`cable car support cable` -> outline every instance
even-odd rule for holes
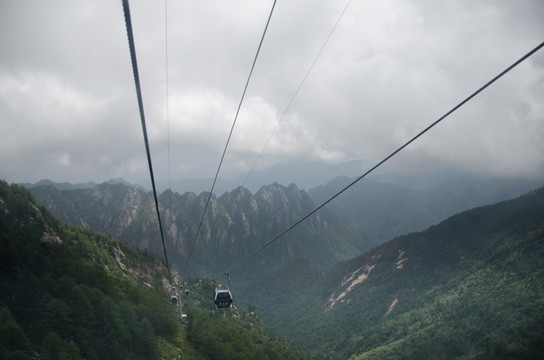
[[[130,12],[128,0],[122,0],[125,20],[130,51],[133,72],[137,96],[139,111],[143,133],[151,181],[159,227],[167,270],[170,284],[172,283],[170,269],[166,249],[163,230],[160,213],[156,188],[154,177],[151,157],[149,144],[146,127],[142,96],[137,63],[133,32],[132,28]]]
[[[277,129],[278,129],[289,110],[294,101],[310,74],[317,62],[337,27],[347,10],[352,0],[348,0],[344,8],[325,40],[320,48],[302,80],[294,93],[278,121],[265,142],[262,149],[251,167],[242,184],[244,186],[253,172],[257,164],[263,156],[265,150],[268,146]]]
[[[543,42],[537,46],[485,84],[446,113],[408,141],[403,145],[398,148],[366,172],[357,178],[320,205],[315,208],[275,237],[223,272],[212,279],[216,279],[223,275],[229,274],[232,270],[240,265],[264,249],[272,243],[280,238],[340,195],[397,154],[435,126],[443,120],[468,102],[507,73],[516,67],[532,55],[544,47],[544,42]]]
[[[271,19],[272,17],[277,0],[274,1],[271,9],[255,56],[245,86],[236,112],[235,117],[228,136],[227,141],[225,146],[216,172],[201,218],[188,256],[181,274],[184,275],[195,246],[200,230],[202,226],[209,203],[213,194],[213,191],[218,178],[219,173],[235,126],[237,121],[238,116],[247,91],[250,80],[258,57]]]
[[[165,0],[165,75],[166,99],[165,106],[167,129],[167,157],[168,179],[169,199],[169,209],[171,212],[172,206],[172,196],[171,173],[171,162],[170,139],[170,128],[169,105],[169,78],[168,45],[168,0]]]

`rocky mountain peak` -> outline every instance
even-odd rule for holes
[[[218,197],[212,195],[198,237],[196,233],[209,193],[203,192],[198,195],[191,193],[180,194],[169,192],[162,193],[159,197],[163,225],[166,230],[166,245],[169,259],[178,264],[184,264],[190,249],[194,247],[191,261],[194,274],[207,274],[223,271],[222,266],[228,258],[233,262],[256,249],[298,220],[314,207],[306,193],[293,184],[287,187],[274,183],[263,187],[254,195],[247,189],[239,187]],[[79,189],[60,191],[47,187],[37,187],[32,189],[38,200],[63,220],[95,229],[142,248],[147,248],[158,254],[163,253],[153,201],[151,194],[124,184],[102,184],[91,189]],[[305,256],[319,268],[330,265],[359,253],[360,239],[331,213],[324,216],[320,215],[300,226],[298,230],[286,236],[265,251],[262,256],[271,258],[267,266],[274,266],[299,256]]]

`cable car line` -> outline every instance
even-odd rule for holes
[[[544,42],[543,42],[516,61],[500,73],[454,107],[415,136],[394,151],[366,172],[357,178],[320,205],[315,208],[275,237],[223,272],[212,279],[216,279],[224,274],[229,274],[232,270],[252,257],[274,242],[322,208],[351,187],[397,154],[435,126],[447,117],[467,103],[477,95],[499,79],[524,61],[544,46]]]
[[[236,124],[239,113],[246,94],[251,77],[265,37],[270,21],[272,17],[277,0],[274,1],[271,9],[255,56],[239,103],[226,143],[210,190],[193,242],[183,269],[182,271],[182,275],[184,274],[192,254],[201,228],[204,220],[205,215],[211,199],[215,185],[217,181],[218,177],[233,131]]]
[[[140,117],[147,157],[149,170],[153,192],[155,205],[164,254],[170,284],[172,283],[170,270],[165,243],[163,230],[159,208],[158,200],[152,165],[149,143],[147,134],[143,103],[142,95],[139,77],[136,55],[130,12],[128,0],[122,0],[125,20],[130,51],[133,73],[135,84]]]
[[[435,121],[353,181],[273,238],[217,276],[226,275],[230,283],[230,272],[237,267],[254,256],[297,226],[382,165],[430,130],[487,88],[538,51],[544,46],[544,41],[512,64]],[[154,176],[150,149],[145,120],[141,87],[139,77],[133,33],[128,0],[122,0],[134,78],[140,116],[154,199],[160,233],[169,280],[172,284],[170,267],[168,260]],[[219,164],[199,225],[183,270],[185,272],[193,251],[218,177],[242,105],[248,88],[249,83],[277,1],[274,1],[247,80]],[[334,27],[302,81],[281,117],[280,122],[286,114],[309,74],[322,51],[351,1],[346,6],[340,18]],[[167,126],[169,132],[168,113],[168,61],[166,57],[167,106]],[[218,307],[223,307],[218,305],[218,289],[217,287],[215,300]],[[168,41],[166,36],[166,54],[168,54]],[[228,296],[231,306],[232,298],[229,290]],[[279,122],[272,134],[272,136],[279,124]],[[167,9],[164,16],[167,17]]]
[[[170,129],[169,106],[169,74],[168,51],[168,0],[165,0],[165,64],[165,76],[166,98],[166,109],[167,137],[167,157],[168,179],[168,189],[170,190],[169,201],[169,209],[171,210],[172,199],[171,172],[171,163],[170,140]]]
[[[274,128],[265,142],[263,147],[249,171],[242,185],[243,186],[246,184],[250,176],[253,172],[257,164],[263,156],[264,152],[272,138],[282,122],[294,101],[314,67],[337,27],[347,10],[352,0],[348,0],[348,1],[340,15],[332,28],[318,52],[298,87],[294,93]]]

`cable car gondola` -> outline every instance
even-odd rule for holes
[[[172,286],[170,302],[172,304],[176,304],[178,300],[178,297],[176,292],[177,290],[175,286]]]
[[[232,307],[232,296],[230,291],[228,287],[216,287],[214,300],[217,308],[228,308]]]

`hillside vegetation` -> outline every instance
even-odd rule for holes
[[[260,358],[268,354],[267,349],[284,349],[282,345],[267,337],[258,314],[273,334],[319,359],[329,360],[352,359],[533,359],[544,351],[544,188],[515,199],[462,212],[422,231],[399,236],[351,260],[338,263],[354,239],[353,233],[325,211],[307,226],[298,229],[263,253],[233,270],[231,288],[240,303],[251,308],[251,313],[236,307],[233,311],[211,312],[211,298],[202,295],[213,291],[213,282],[191,282],[196,297],[187,303],[186,312],[196,320],[182,331],[187,346],[200,356],[224,358],[240,355],[239,351]],[[201,253],[193,260],[200,265],[202,254],[210,254],[208,262],[216,262],[217,270],[224,270],[229,259],[241,257],[245,249],[253,249],[258,239],[262,241],[311,207],[308,197],[294,186],[286,188],[273,183],[254,196],[242,187],[214,200],[204,226]],[[103,185],[84,192],[55,192],[41,187],[43,203],[81,223],[95,221],[100,216],[111,229],[141,235],[151,242],[151,207],[117,207],[138,199],[139,193],[126,186]],[[182,243],[190,238],[196,215],[201,213],[202,195],[161,194],[163,204],[173,195],[172,209],[166,215],[175,226],[169,228],[183,241],[172,244],[179,253],[187,250]],[[316,266],[329,254],[329,267]],[[110,206],[123,210],[120,215],[108,210]],[[103,265],[113,270],[115,259]],[[132,225],[122,227],[133,213]],[[239,326],[245,330],[230,330],[230,326]],[[157,289],[152,276],[147,282]],[[214,330],[201,324],[216,324]],[[231,334],[239,334],[239,342]]]
[[[324,275],[313,269],[305,259],[300,259],[265,277],[256,280],[238,291],[249,302],[262,305],[263,318],[272,331],[321,359],[526,359],[540,358],[544,351],[544,188],[513,200],[464,212],[424,231],[396,238],[355,259],[341,264],[331,273]]]
[[[22,187],[0,182],[0,333],[0,359],[153,359],[170,358],[213,359],[304,359],[305,357],[271,337],[255,312],[249,312],[237,307],[226,310],[213,310],[213,282],[194,281],[185,283],[195,290],[183,300],[189,319],[188,326],[178,322],[176,308],[169,303],[169,297],[163,288],[168,285],[164,263],[149,252],[143,252],[103,234],[64,223],[36,204],[32,194]]]

